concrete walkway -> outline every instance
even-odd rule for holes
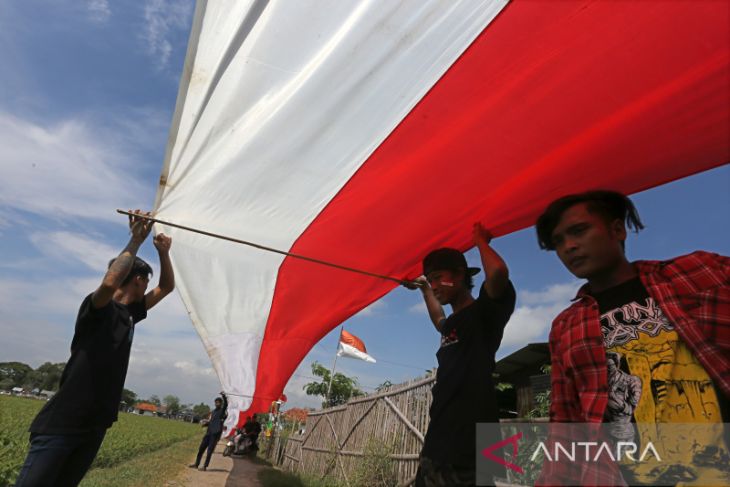
[[[261,487],[257,477],[258,471],[267,467],[255,463],[245,458],[234,458],[221,456],[226,442],[221,440],[217,445],[207,470],[201,471],[188,467],[177,479],[168,481],[165,487],[229,487],[233,486],[250,487]],[[195,453],[190,457],[190,464],[195,460]]]

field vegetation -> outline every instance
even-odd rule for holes
[[[154,417],[146,417],[120,412],[119,420],[108,432],[98,455],[82,485],[151,485],[164,483],[165,476],[173,476],[191,457],[202,433],[200,425]],[[10,485],[18,474],[28,448],[28,426],[45,402],[38,400],[0,395],[0,486]]]

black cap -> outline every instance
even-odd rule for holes
[[[453,270],[464,269],[468,274],[472,276],[480,272],[480,268],[468,267],[465,257],[460,251],[452,248],[442,248],[433,251],[426,256],[423,261],[423,274],[427,275],[432,272],[439,270]]]

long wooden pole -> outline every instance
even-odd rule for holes
[[[338,264],[273,248],[259,244],[227,236],[174,223],[161,220],[156,218],[119,209],[116,209],[118,213],[145,219],[150,221],[200,234],[249,246],[262,250],[279,254],[346,271],[357,273],[368,276],[395,282],[401,285],[410,284],[412,281],[405,280],[390,276],[375,273]]]
[[[330,394],[332,383],[334,377],[336,364],[338,356],[339,346],[340,341],[342,336],[342,330],[344,329],[344,325],[341,326],[340,334],[338,337],[337,347],[334,360],[333,366],[331,370],[330,380],[328,386],[326,397],[326,401],[329,407]]]

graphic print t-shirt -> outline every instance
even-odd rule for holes
[[[594,294],[599,306],[601,328],[607,353],[608,389],[608,402],[605,415],[611,435],[618,441],[645,443],[649,441],[656,445],[657,440],[644,425],[654,423],[719,423],[723,421],[721,404],[711,378],[680,337],[671,323],[637,277],[603,292]],[[633,464],[621,466],[627,481],[633,485],[654,482],[689,485],[728,478],[730,457],[722,439],[722,428],[713,428],[718,436],[703,438],[692,458],[663,458],[662,465]],[[700,457],[708,461],[697,461]]]

